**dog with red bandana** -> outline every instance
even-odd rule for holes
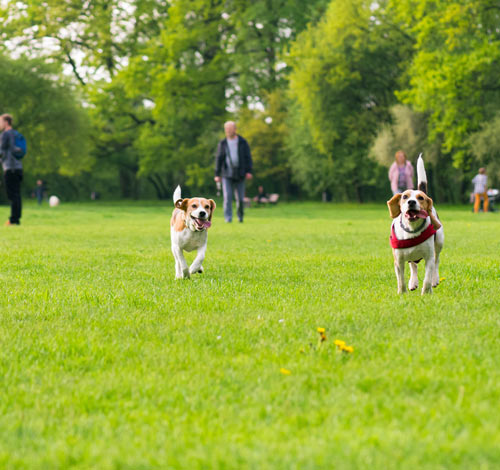
[[[214,200],[199,197],[182,199],[181,194],[181,189],[178,185],[173,196],[175,208],[172,215],[171,222],[171,246],[175,261],[176,279],[185,279],[190,278],[190,275],[196,273],[203,273],[203,268],[202,264],[205,257],[207,246],[207,231],[211,226],[212,216],[216,206]],[[190,252],[197,249],[197,255],[189,268],[184,256],[184,251]]]
[[[408,290],[414,290],[418,288],[418,262],[423,259],[425,263],[425,274],[423,283],[422,294],[431,293],[433,288],[439,284],[439,265],[440,253],[444,244],[444,231],[431,198],[427,194],[427,178],[421,153],[417,162],[418,190],[408,190],[394,196],[387,203],[391,217],[394,219],[391,229],[390,242],[393,250],[394,262],[399,294],[406,292],[406,286],[404,280],[404,273],[405,263],[409,263],[411,273],[408,285]]]

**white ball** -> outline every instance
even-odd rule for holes
[[[60,204],[60,200],[57,196],[53,195],[49,197],[49,206],[51,207],[55,207],[59,205]]]

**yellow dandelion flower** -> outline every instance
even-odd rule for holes
[[[341,348],[345,346],[346,345],[345,341],[339,340],[335,340],[334,343],[338,348]]]
[[[351,346],[346,346],[344,345],[341,349],[343,352],[352,353],[354,350],[355,349]]]
[[[325,331],[325,328],[318,327],[317,329],[318,333],[323,334],[321,333],[325,333],[326,329]]]
[[[291,375],[291,371],[284,368],[280,368],[280,370],[281,374],[286,375]]]
[[[445,280],[446,278],[447,277],[442,277],[438,280],[441,282]]]

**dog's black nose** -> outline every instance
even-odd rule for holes
[[[409,200],[408,203],[409,206],[414,206],[416,205],[416,201],[414,200]]]
[[[202,211],[200,211],[199,214],[200,217],[204,218],[206,216],[206,212]]]

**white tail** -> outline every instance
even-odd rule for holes
[[[174,206],[178,200],[179,201],[182,197],[181,196],[181,189],[180,185],[178,185],[175,190],[173,196],[173,198]]]
[[[424,162],[422,158],[422,153],[420,153],[417,162],[417,176],[418,184],[422,183],[427,183],[427,178],[424,165]]]
[[[420,154],[417,161],[417,188],[421,191],[427,194],[427,178],[424,163],[422,156],[422,152]]]

